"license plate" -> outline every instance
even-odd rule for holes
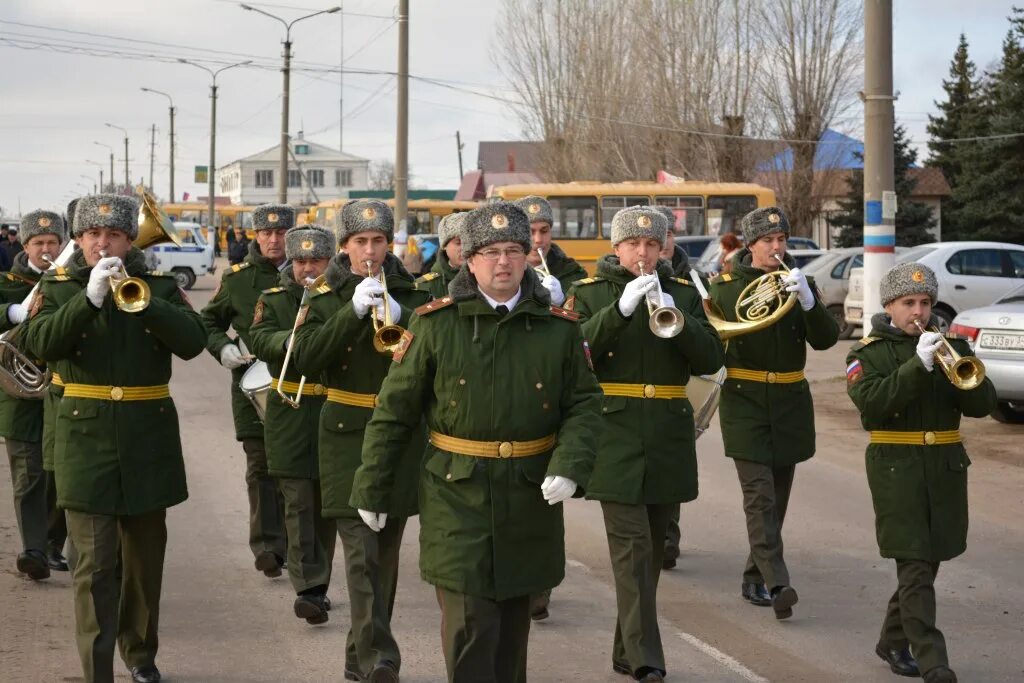
[[[1001,334],[985,333],[981,335],[980,346],[984,348],[1016,350],[1024,350],[1024,335],[1018,334]]]
[[[847,318],[851,320],[860,320],[862,317],[862,308],[849,308],[847,312]]]

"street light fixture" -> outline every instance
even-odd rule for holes
[[[145,87],[139,88],[144,92],[161,95],[167,98],[169,102],[170,128],[170,192],[168,201],[175,202],[175,190],[174,186],[175,178],[175,131],[174,127],[175,115],[175,108],[172,97],[167,93],[157,90]]]
[[[84,174],[80,174],[80,177],[92,183],[94,194],[96,191],[96,187],[95,178],[91,177]]]
[[[291,48],[290,31],[293,25],[301,21],[323,14],[331,14],[341,11],[342,7],[336,6],[299,17],[289,22],[282,18],[255,7],[240,2],[241,9],[255,12],[279,21],[285,28],[283,75],[280,157],[278,187],[278,201],[283,204],[287,202],[287,169],[289,136],[288,132]]]
[[[99,168],[99,192],[104,192],[103,172],[104,168],[103,164],[89,159],[85,159],[86,163],[94,165]]]
[[[124,161],[125,173],[125,185],[126,191],[130,191],[131,183],[130,185],[129,170],[129,156],[128,152],[129,148],[129,138],[127,129],[110,123],[105,123],[105,126],[122,131],[124,135],[125,155]]]
[[[193,66],[207,72],[211,78],[211,95],[210,145],[209,164],[207,173],[208,191],[208,212],[207,217],[208,237],[214,241],[215,249],[219,250],[219,237],[217,231],[218,224],[215,218],[215,188],[214,179],[216,151],[216,132],[217,76],[224,71],[234,68],[251,64],[253,60],[249,60],[225,66],[215,71],[201,64],[187,60],[183,58],[178,58],[179,63]]]

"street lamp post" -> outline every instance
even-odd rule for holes
[[[218,223],[215,219],[215,185],[214,180],[216,149],[216,131],[217,77],[220,73],[229,69],[250,64],[252,60],[248,60],[226,66],[216,70],[212,70],[200,64],[179,58],[178,62],[205,70],[211,77],[211,108],[209,165],[207,174],[208,188],[208,236],[214,241],[215,251],[219,249]]]
[[[175,196],[175,130],[174,126],[175,118],[175,107],[172,99],[170,95],[164,92],[145,87],[140,88],[144,92],[162,95],[168,99],[169,103],[170,129],[170,192],[168,201],[172,202],[176,201]]]
[[[101,163],[91,160],[87,159],[85,162],[97,166],[99,169],[99,191],[100,193],[104,192],[103,171],[103,166]]]
[[[113,149],[111,146],[101,142],[95,141],[93,143],[99,146],[106,147],[109,151],[109,155],[110,173],[109,177],[111,184],[112,190],[115,182],[114,179],[114,154]]]
[[[125,183],[126,191],[130,191],[131,186],[129,174],[129,141],[128,132],[125,128],[108,123],[105,123],[106,126],[112,128],[120,130],[124,133],[125,156],[124,160],[125,176]]]
[[[93,193],[96,193],[96,187],[95,180],[93,177],[85,175],[86,174],[80,174],[80,178],[81,177],[90,182],[93,184]]]
[[[288,22],[280,17],[241,2],[240,7],[248,11],[253,11],[281,22],[286,31],[284,45],[282,108],[279,174],[279,182],[278,201],[283,204],[287,202],[287,175],[289,134],[288,133],[291,47],[290,34],[291,27],[300,21],[323,14],[335,13],[341,11],[341,7],[337,6],[319,11],[300,17]]]

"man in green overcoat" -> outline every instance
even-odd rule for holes
[[[468,215],[468,212],[457,212],[445,216],[438,225],[439,249],[434,263],[429,272],[423,275],[415,281],[415,288],[427,292],[436,299],[447,295],[450,282],[458,273],[463,261],[461,252],[462,244],[460,232]]]
[[[449,295],[420,307],[395,356],[365,435],[362,459],[353,487],[352,502],[368,525],[384,535],[393,523],[388,513],[402,492],[399,485],[411,443],[425,415],[431,443],[414,458],[419,474],[420,510],[420,566],[422,579],[435,586],[442,613],[442,642],[449,682],[523,683],[526,679],[531,596],[561,583],[565,567],[563,500],[584,493],[600,434],[600,390],[589,364],[585,342],[574,314],[551,305],[549,294],[525,260],[530,244],[527,214],[511,203],[497,202],[472,211],[462,233],[464,267],[451,285]]]
[[[44,469],[43,445],[44,399],[19,399],[0,391],[0,434],[4,439],[10,465],[15,513],[23,547],[17,558],[17,570],[35,581],[49,578],[51,568],[68,569],[61,555],[66,533],[62,513],[57,514],[49,476]],[[49,267],[48,259],[57,259],[63,238],[63,219],[55,211],[35,210],[22,217],[20,234],[25,248],[15,256],[13,266],[0,280],[0,332],[8,333],[26,320],[28,311],[23,302]],[[26,356],[35,358],[14,333],[9,340]]]
[[[527,264],[534,268],[542,268],[546,262],[548,274],[540,273],[543,286],[549,290],[554,305],[561,307],[573,282],[587,276],[586,270],[576,261],[567,255],[553,240],[554,213],[550,204],[544,197],[533,195],[518,199],[514,203],[528,215],[530,222],[531,247],[527,253]],[[543,260],[539,252],[543,252]]]
[[[289,266],[285,252],[285,232],[295,225],[295,209],[286,205],[264,204],[252,211],[252,224],[256,237],[249,245],[249,254],[241,264],[235,264],[225,271],[213,296],[201,313],[208,335],[207,349],[231,374],[232,409],[236,439],[241,442],[246,456],[245,478],[249,504],[249,545],[254,557],[255,568],[269,577],[280,576],[287,552],[287,537],[284,522],[283,501],[275,479],[269,474],[263,425],[253,405],[241,391],[239,384],[253,359],[240,345],[251,351],[252,345],[249,333],[260,292],[278,284],[281,275]],[[226,333],[232,327],[237,337],[232,338]]]
[[[733,458],[742,491],[750,551],[743,574],[740,596],[755,606],[772,606],[777,619],[789,618],[798,599],[783,556],[782,529],[797,464],[814,456],[815,436],[813,405],[810,389],[804,375],[807,344],[817,351],[829,348],[838,341],[838,326],[816,293],[813,281],[800,272],[786,252],[786,241],[791,229],[784,214],[778,207],[765,207],[749,212],[741,222],[746,246],[732,258],[732,272],[712,279],[710,293],[713,304],[728,321],[737,321],[736,306],[744,289],[761,276],[778,271],[785,262],[787,271],[782,285],[796,303],[778,320],[767,328],[730,340],[726,356],[727,377],[722,390],[719,415],[726,456]]]
[[[330,603],[327,596],[335,545],[336,524],[322,516],[318,458],[318,425],[322,407],[326,399],[326,387],[315,377],[304,381],[287,349],[293,346],[293,330],[300,308],[312,293],[313,284],[323,274],[335,252],[336,239],[332,231],[317,225],[293,227],[286,234],[285,247],[290,266],[281,273],[279,286],[265,290],[256,305],[250,336],[254,354],[266,362],[273,379],[267,402],[264,430],[269,473],[276,478],[284,500],[285,523],[288,533],[288,574],[297,597],[294,603],[294,613],[312,625],[327,622]],[[286,374],[282,375],[286,355],[289,361]]]
[[[400,652],[390,627],[398,576],[399,552],[406,518],[417,513],[416,467],[423,443],[410,447],[406,465],[397,477],[398,494],[389,510],[395,522],[380,536],[369,529],[349,502],[355,472],[360,463],[365,427],[373,411],[376,396],[391,363],[390,353],[381,353],[374,345],[375,327],[382,324],[387,314],[393,325],[406,326],[415,307],[430,300],[428,293],[414,289],[414,280],[388,248],[393,238],[393,214],[383,201],[361,199],[347,203],[341,210],[339,242],[342,252],[332,260],[326,272],[326,286],[311,298],[307,313],[301,313],[295,353],[298,370],[310,378],[320,378],[328,388],[327,400],[320,416],[319,455],[323,516],[336,519],[344,553],[352,624],[347,636],[345,674],[350,680],[397,681],[401,663]],[[382,272],[386,278],[387,292],[379,279]]]
[[[599,258],[596,277],[577,281],[570,293],[570,307],[579,314],[594,357],[595,368],[605,395],[602,408],[605,430],[586,497],[601,501],[615,582],[618,610],[612,652],[612,670],[645,681],[664,681],[666,666],[657,619],[656,599],[668,523],[679,503],[696,499],[698,488],[693,409],[685,394],[690,375],[714,372],[722,366],[724,354],[720,338],[705,317],[700,292],[686,280],[674,278],[668,262],[658,258],[667,236],[667,219],[654,207],[631,207],[617,212],[612,221],[611,242],[614,253]],[[664,338],[651,332],[647,297],[678,310],[682,328],[676,335]]]
[[[178,289],[173,275],[147,272],[144,253],[130,244],[137,235],[138,203],[131,197],[103,193],[80,199],[73,228],[81,246],[66,266],[46,275],[31,307],[25,345],[47,362],[60,361],[65,393],[60,403],[54,452],[58,505],[67,511],[69,533],[79,556],[73,575],[77,643],[87,683],[112,683],[115,642],[135,682],[146,683],[161,680],[155,661],[158,644],[159,608],[166,541],[166,509],[188,498],[177,415],[168,387],[173,356],[188,360],[202,352],[206,337],[202,322]],[[129,313],[117,307],[112,296],[113,279],[122,277],[123,268],[129,276],[141,278],[150,290],[149,304],[138,312]],[[124,564],[120,583],[115,572],[119,554]]]
[[[956,683],[957,677],[949,666],[944,636],[936,626],[935,578],[940,564],[965,552],[968,523],[967,469],[970,463],[959,433],[961,416],[984,417],[996,407],[995,389],[988,378],[955,387],[936,358],[947,342],[962,357],[974,356],[965,340],[955,336],[923,331],[918,325],[930,327],[939,321],[931,312],[939,287],[933,270],[913,261],[892,267],[881,280],[880,293],[885,312],[872,317],[870,335],[854,344],[847,358],[847,389],[871,438],[866,453],[866,470],[875,513],[877,540],[881,556],[895,559],[898,586],[889,601],[875,652],[897,675],[921,677],[928,683]]]

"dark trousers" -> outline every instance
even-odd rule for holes
[[[68,535],[65,511],[57,506],[57,497],[54,471],[45,471],[44,475],[46,479],[46,501],[48,520],[47,524],[48,530],[48,540],[51,551],[63,552]]]
[[[665,661],[657,617],[657,590],[663,562],[664,541],[673,505],[626,504],[601,502],[615,583],[618,616],[617,616],[612,655],[613,662],[626,665],[635,673],[654,669],[665,673]]]
[[[350,627],[346,641],[346,670],[368,676],[373,667],[382,661],[390,661],[396,668],[400,668],[401,660],[399,648],[392,634],[390,625],[398,579],[400,547],[407,519],[389,517],[384,528],[378,533],[373,532],[361,519],[340,518],[336,521],[344,552],[346,576],[350,605]]]
[[[922,674],[938,666],[948,666],[947,650],[943,634],[936,626],[936,603],[934,585],[939,566],[938,562],[896,559],[898,587],[889,601],[879,641],[897,650],[909,645]]]
[[[764,583],[769,590],[779,586],[790,586],[790,577],[783,556],[782,528],[791,492],[795,471],[795,465],[775,467],[754,462],[734,459],[743,495],[743,502],[750,550],[743,575],[743,581],[747,583]]]
[[[673,509],[669,522],[665,540],[664,557],[668,559],[677,559],[680,555],[681,532],[680,523],[680,517],[681,505],[675,505]]]
[[[528,641],[531,621],[529,596],[521,596],[501,601],[463,594],[438,587],[436,591],[442,613],[441,636],[449,683],[526,683]]]
[[[287,537],[284,520],[284,504],[275,479],[269,475],[264,439],[249,438],[241,440],[246,457],[246,472],[245,477],[249,503],[249,544],[254,557],[269,551],[281,558],[287,557]]]
[[[324,519],[321,514],[321,500],[319,482],[313,479],[282,478],[277,481],[283,498],[288,542],[288,553],[287,557],[289,578],[296,593],[320,586],[329,586],[336,541],[336,522],[332,519]]]
[[[79,554],[73,577],[77,645],[86,683],[114,683],[113,658],[115,642],[127,666],[153,666],[158,648],[158,621],[164,559],[167,538],[165,510],[131,516],[112,516],[67,511],[69,533]],[[123,557],[123,575],[119,581],[116,570],[119,556]]]
[[[49,549],[48,531],[49,519],[47,504],[47,478],[42,466],[42,443],[7,439],[6,446],[10,466],[15,514],[22,542],[23,551],[37,551],[45,556]]]

